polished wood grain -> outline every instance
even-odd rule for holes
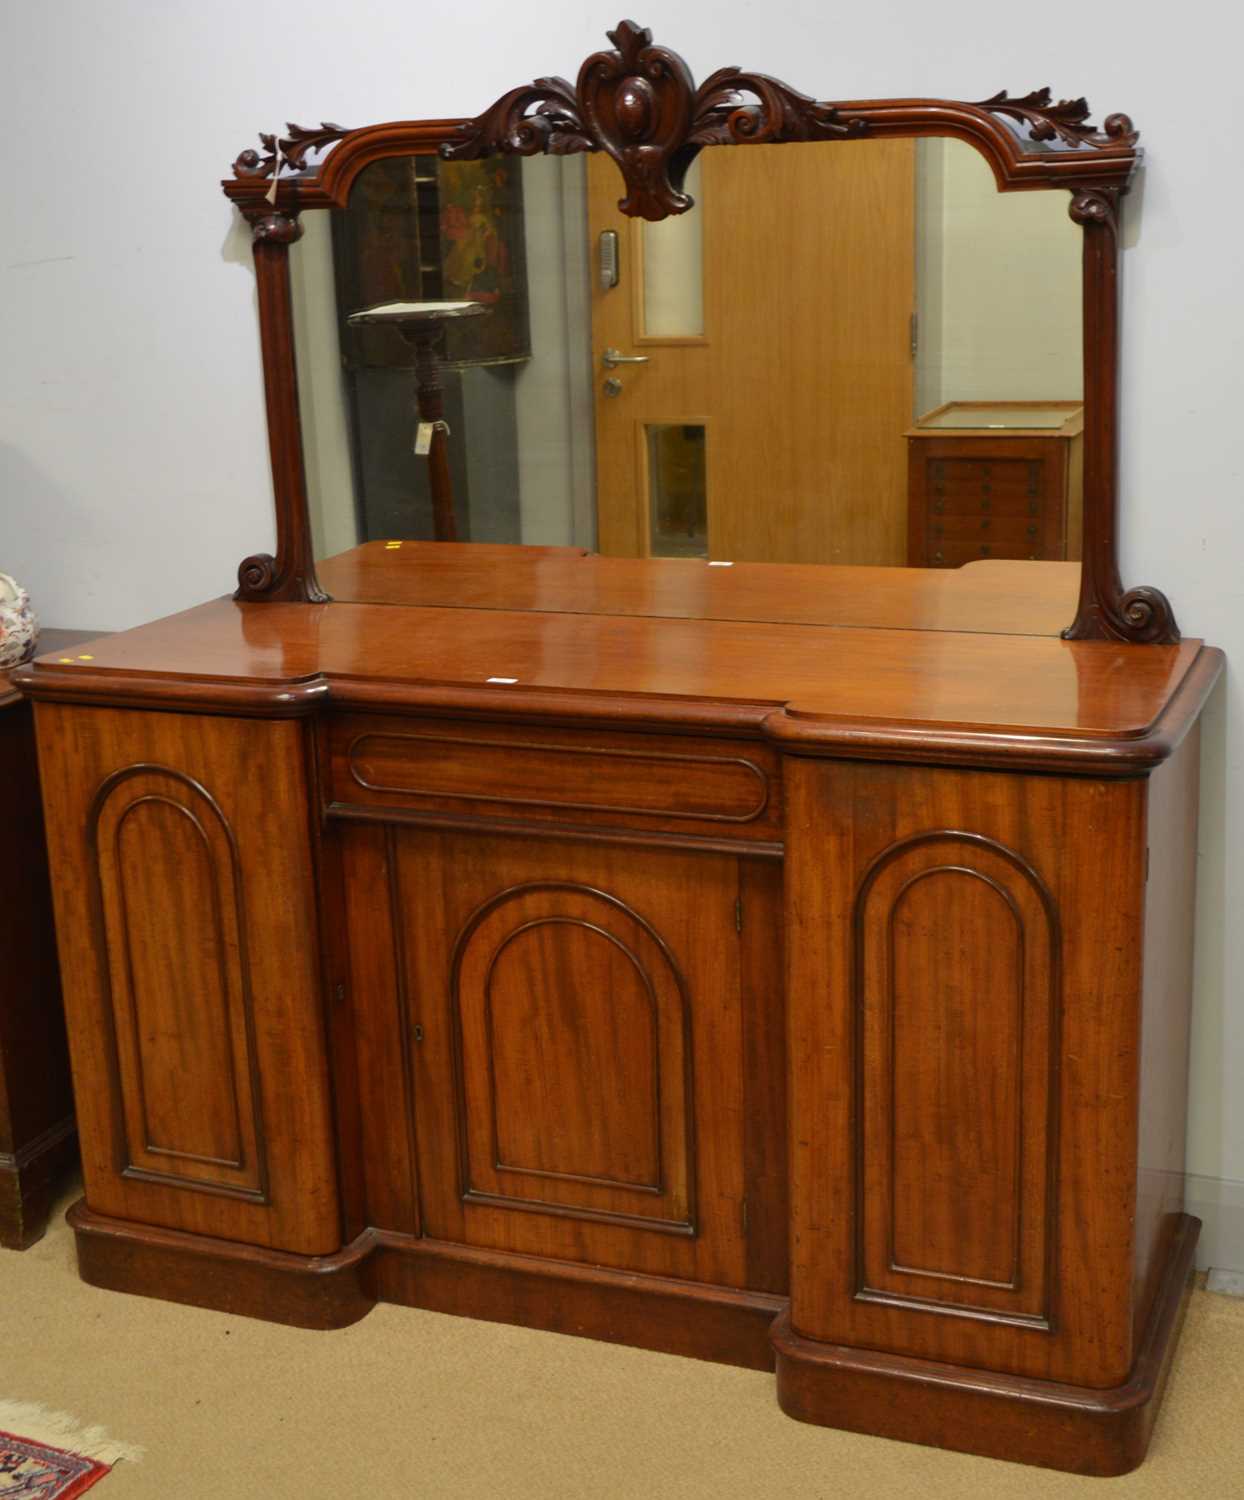
[[[333,1256],[307,1257],[180,1232],[135,1225],[96,1214],[81,1201],[68,1212],[77,1240],[80,1274],[93,1285],[314,1329],[338,1329],[360,1320],[379,1299],[456,1315],[466,1315],[763,1370],[775,1367],[769,1332],[784,1303],[781,1297],[526,1255],[512,1255],[374,1229],[366,1230]]]
[[[747,1282],[747,1244],[743,1224],[742,1022],[738,860],[723,855],[402,829],[394,837],[395,881],[391,919],[405,980],[423,1232],[437,1239],[732,1286]],[[533,1046],[546,1058],[537,1068]]]
[[[762,1370],[771,1370],[775,1361],[768,1334],[784,1300],[764,1292],[628,1271],[548,1257],[507,1253],[427,1239],[410,1241],[377,1230],[373,1282],[378,1294],[387,1300],[458,1315],[468,1315]]]
[[[780,758],[768,747],[744,740],[691,744],[683,737],[577,730],[486,725],[431,718],[397,722],[386,716],[346,714],[334,717],[327,734],[329,774],[327,788],[330,814],[345,816],[365,809],[394,821],[441,823],[447,817],[521,819],[555,824],[689,835],[742,845],[781,841]]]
[[[979,835],[945,832],[903,837],[875,856],[856,894],[851,957],[860,1138],[856,1144],[857,1297],[890,1306],[987,1309],[999,1319],[1050,1325],[1048,1199],[1054,1178],[1055,1053],[1059,1007],[1059,925],[1049,894],[1034,870],[1011,850]]]
[[[202,1186],[267,1202],[267,1164],[259,1105],[254,1006],[249,969],[251,947],[236,834],[213,797],[184,773],[143,764],[116,771],[102,783],[88,813],[87,836],[95,861],[109,969],[120,1091],[126,1113],[127,1174],[155,1181]],[[151,913],[162,909],[165,919],[157,933],[150,930]]]
[[[75,1213],[84,1274],[97,1283],[316,1326],[340,1326],[380,1298],[779,1370],[779,1398],[794,1416],[1094,1472],[1118,1472],[1144,1454],[1196,1233],[1174,1187],[1183,1112],[1196,724],[1222,656],[1196,642],[1146,648],[1018,636],[487,609],[217,603],[18,674],[37,702],[90,1205]]]
[[[1143,1462],[1163,1395],[1191,1287],[1199,1221],[1179,1215],[1163,1262],[1161,1280],[1146,1321],[1134,1370],[1127,1382],[1108,1390],[960,1368],[886,1352],[815,1341],[796,1334],[786,1311],[774,1323],[778,1400],[784,1411],[797,1419],[1090,1476],[1107,1477],[1127,1473]]]
[[[785,1295],[789,1292],[789,1126],[787,1074],[790,1043],[787,1038],[783,955],[784,935],[782,870],[779,864],[740,859],[737,920],[740,936],[743,1063],[742,1086],[744,1191],[743,1218],[747,1258],[746,1286]]]
[[[42,779],[68,1025],[76,1077],[87,1202],[101,1214],[304,1253],[334,1251],[341,1243],[333,1151],[302,728],[297,724],[101,711],[38,705]],[[118,794],[144,818],[140,850],[109,835]]]
[[[693,1233],[694,1106],[690,1094],[689,1008],[683,976],[656,932],[635,910],[606,893],[568,883],[552,889],[510,888],[491,898],[455,939],[451,982],[463,1201],[530,1208],[549,1203],[563,1213],[601,1216]]]
[[[802,1122],[792,1169],[792,1328],[802,1336],[1101,1389],[1127,1381],[1136,1357],[1133,1299],[1146,852],[1146,783],[792,761],[786,767],[790,820],[805,836],[787,847],[789,1029],[804,1042],[792,1065],[791,1115]],[[941,911],[899,909],[885,949],[886,895],[873,899],[890,865],[931,892],[942,883]],[[917,1277],[884,1266],[884,1251],[904,1248],[885,1215],[906,1222],[927,1274]],[[851,1006],[825,1007],[824,992],[854,994]],[[1165,1079],[1181,1074],[1181,1058],[1160,1064]],[[997,887],[987,908],[972,910],[984,900],[982,880]],[[1009,977],[998,970],[999,949],[1014,962]],[[1171,851],[1150,846],[1154,861]]]
[[[311,1256],[114,1218],[91,1210],[84,1199],[71,1206],[66,1218],[75,1232],[80,1276],[92,1285],[305,1328],[334,1329],[350,1326],[368,1313],[375,1301],[366,1284],[367,1261],[374,1247],[369,1235],[330,1255]]]
[[[337,1088],[346,1087],[359,1098],[360,1127],[356,1168],[362,1174],[364,1193],[362,1221],[406,1234],[421,1233],[414,1121],[412,1053],[414,1043],[405,955],[392,916],[397,869],[392,830],[378,825],[346,825],[333,829],[325,853],[340,867],[346,917],[336,935],[353,1048],[349,1056],[334,1059]]]
[[[369,603],[802,624],[1058,636],[1075,601],[1080,576],[1074,566],[1013,560],[976,562],[961,569],[947,570],[735,562],[730,568],[712,567],[698,560],[608,557],[558,549],[404,541],[397,548],[376,540],[319,562],[320,575],[336,600]]]
[[[24,691],[37,699],[279,715],[307,713],[327,704],[623,725],[694,727],[765,735],[791,751],[962,763],[1134,774],[1164,758],[1194,720],[1221,668],[1221,655],[1192,640],[1135,654],[1110,644],[903,630],[817,630],[792,626],[493,611],[406,610],[336,604],[318,610],[217,601],[102,643],[92,663],[38,662],[17,674]]]
[[[1149,778],[1147,805],[1147,880],[1145,886],[1138,1129],[1138,1172],[1135,1233],[1134,1310],[1137,1338],[1151,1312],[1174,1235],[1178,1234],[1184,1202],[1190,1035],[1197,865],[1197,822],[1201,737],[1199,722],[1172,757]]]

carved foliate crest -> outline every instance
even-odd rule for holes
[[[284,172],[296,172],[304,170],[307,154],[349,134],[347,128],[324,121],[318,128],[306,127],[287,122],[288,135],[278,139],[274,133],[260,133],[259,138],[264,149],[263,155],[252,148],[241,152],[232,165],[235,177],[246,179],[265,179]]]
[[[1052,142],[1058,139],[1069,148],[1098,147],[1105,145],[1134,146],[1140,136],[1127,114],[1118,113],[1109,115],[1100,131],[1089,122],[1090,107],[1085,97],[1054,102],[1049,87],[1033,91],[1024,97],[1012,98],[1005,89],[975,106],[1004,116],[1027,128],[1028,138],[1036,142]]]
[[[625,214],[656,220],[687,211],[693,201],[681,188],[686,168],[700,147],[710,144],[737,144],[846,137],[865,133],[864,121],[842,119],[836,107],[816,101],[767,76],[731,67],[719,70],[697,89],[687,64],[672,50],[653,44],[651,31],[625,19],[609,35],[615,50],[596,52],[583,63],[575,87],[560,78],[544,78],[506,94],[483,115],[460,126],[461,139],[441,147],[446,159],[475,159],[503,150],[519,154],[562,154],[603,149],[618,163],[628,191],[619,206]]]

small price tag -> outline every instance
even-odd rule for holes
[[[432,422],[420,421],[417,426],[414,444],[414,452],[416,456],[427,456],[429,452],[436,425]]]

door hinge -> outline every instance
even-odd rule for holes
[[[1145,881],[1148,882],[1150,873],[1150,862],[1151,850],[1147,845],[1146,849],[1145,862]]]
[[[918,351],[919,327],[918,314],[914,311],[910,314],[909,325],[910,352],[914,358]]]
[[[741,897],[737,897],[735,904],[735,920],[736,932],[741,933],[743,929],[743,907]]]

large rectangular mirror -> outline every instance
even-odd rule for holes
[[[344,208],[303,216],[304,235],[290,253],[303,441],[316,557],[325,560],[361,544],[443,539],[434,516],[428,458],[418,453],[417,351],[395,326],[351,324],[350,315],[376,304],[478,302],[485,314],[445,325],[433,343],[446,423],[455,538],[719,563],[762,562],[944,568],[1008,559],[1074,563],[1080,553],[1082,480],[1082,234],[1061,193],[1000,193],[987,159],[962,140],[939,138],[799,143],[701,151],[685,179],[695,208],[654,223],[619,212],[620,173],[606,154],[445,161],[432,154],[385,157],[359,172]],[[375,601],[378,573],[319,567],[334,597],[352,597],[352,578]]]
[[[361,126],[294,126],[239,154],[224,188],[252,227],[277,523],[277,548],[241,560],[239,602],[357,601],[1048,634],[1149,643],[1180,638],[1168,601],[1152,586],[1125,588],[1117,560],[1119,205],[1141,156],[1132,119],[1118,111],[1096,126],[1085,98],[1001,90],[974,103],[928,97],[825,102],[762,73],[724,66],[697,85],[684,60],[629,20],[567,80],[547,75],[509,90],[477,117]]]

